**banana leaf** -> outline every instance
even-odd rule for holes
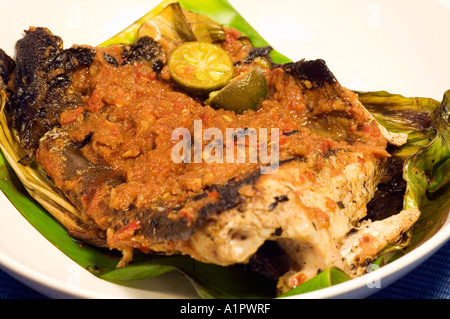
[[[127,267],[116,269],[116,265],[120,258],[108,250],[82,245],[72,239],[60,224],[65,222],[56,215],[47,213],[63,209],[76,215],[77,213],[69,203],[56,200],[54,202],[42,201],[41,198],[57,198],[59,194],[38,171],[36,167],[28,169],[20,163],[23,152],[17,144],[14,134],[9,129],[7,120],[2,111],[0,119],[0,143],[2,150],[0,158],[0,188],[24,217],[44,236],[64,253],[85,269],[103,279],[118,283],[155,276],[175,270],[180,271],[189,278],[201,298],[268,298],[275,297],[275,283],[263,277],[246,273],[241,266],[223,267],[198,262],[186,256],[137,256],[134,262]],[[377,120],[390,130],[409,133],[408,142],[405,146],[391,149],[393,156],[399,158],[402,165],[401,174],[406,183],[406,188],[402,206],[406,208],[412,206],[420,207],[422,215],[416,225],[407,246],[399,247],[405,251],[409,251],[434,234],[442,225],[446,218],[450,205],[449,156],[450,152],[449,121],[449,91],[445,95],[442,103],[429,98],[408,98],[386,92],[358,92],[361,101],[374,115]],[[256,47],[269,45],[226,0],[179,0],[183,8],[205,15],[224,25],[233,27],[248,36]],[[119,43],[123,44],[136,42],[139,27],[160,12],[165,6],[175,1],[164,1],[151,11],[123,31],[100,45],[105,46]],[[331,268],[291,291],[289,295],[303,293],[327,287],[334,284],[348,280],[345,275]],[[291,62],[288,58],[276,51],[272,51],[271,56],[275,63]],[[3,108],[5,96],[3,93],[0,97],[0,104]]]
[[[391,131],[408,133],[408,140],[406,144],[400,147],[390,149],[391,156],[399,161],[402,169],[401,176],[406,183],[402,204],[403,209],[418,207],[421,211],[421,216],[414,226],[413,231],[409,233],[407,245],[400,247],[404,252],[411,251],[433,235],[444,225],[450,210],[450,91],[444,92],[442,103],[430,98],[409,98],[383,91],[379,92],[358,92],[359,99],[381,124]],[[390,251],[389,247],[385,250]]]

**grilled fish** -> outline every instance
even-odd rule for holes
[[[257,66],[262,68],[268,83],[268,94],[258,110],[238,114],[204,105],[205,97],[189,95],[171,81],[165,63],[167,54],[159,43],[148,37],[143,37],[134,45],[116,45],[105,48],[78,45],[64,50],[62,40],[45,28],[30,28],[18,43],[14,65],[4,56],[0,73],[9,93],[6,110],[30,161],[36,159],[57,188],[79,210],[82,229],[67,227],[71,235],[94,245],[120,250],[124,255],[118,267],[131,263],[134,253],[185,254],[203,262],[226,266],[239,263],[248,263],[266,242],[275,242],[289,257],[289,267],[278,276],[278,291],[282,293],[309,279],[322,270],[335,266],[352,276],[362,275],[369,261],[388,243],[394,242],[415,223],[420,213],[416,210],[405,211],[381,221],[360,223],[367,213],[367,204],[374,195],[386,167],[388,143],[399,145],[405,142],[405,136],[385,130],[360,103],[356,94],[341,86],[323,60],[302,61],[280,65],[271,62],[266,49],[262,55],[238,39],[242,37],[236,30],[226,29],[227,37],[219,43],[233,58],[236,77]],[[270,174],[262,174],[262,162],[231,162],[175,163],[170,155],[174,144],[170,133],[182,126],[193,132],[195,121],[202,121],[202,132],[215,126],[225,133],[226,128],[240,128],[245,136],[251,128],[279,129],[279,156],[278,169]],[[244,143],[245,151],[249,152],[248,144]]]

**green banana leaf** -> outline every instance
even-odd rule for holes
[[[100,278],[118,283],[160,275],[174,270],[180,271],[189,278],[201,298],[268,298],[275,297],[275,283],[263,277],[246,273],[241,266],[223,267],[198,262],[186,256],[155,257],[139,255],[132,264],[124,268],[116,269],[116,265],[120,258],[107,250],[79,244],[69,236],[58,220],[48,213],[48,207],[43,207],[29,195],[40,196],[41,188],[32,186],[44,182],[38,176],[30,175],[35,184],[29,182],[25,188],[16,175],[21,153],[19,149],[9,146],[14,138],[5,125],[7,119],[1,118],[0,142],[3,153],[0,157],[0,188],[24,217],[44,236],[64,253],[81,266]],[[406,208],[412,206],[420,207],[423,213],[416,225],[409,244],[404,250],[412,249],[434,234],[444,222],[450,206],[449,156],[450,152],[449,119],[450,108],[449,103],[450,92],[446,92],[442,104],[432,99],[422,98],[408,98],[383,92],[358,92],[361,101],[385,127],[393,131],[409,133],[408,142],[405,146],[393,149],[392,153],[402,160],[403,169],[403,177],[406,181],[406,192],[403,205]],[[226,0],[180,0],[179,3],[186,9],[206,15],[220,23],[235,28],[248,36],[257,47],[269,45],[239,14]],[[286,295],[293,295],[323,288],[349,279],[338,270],[333,268],[323,272],[309,281],[297,287]],[[121,32],[100,46],[106,46],[118,43],[132,43],[136,41],[139,26],[162,10],[166,5],[175,1],[164,1],[153,10]],[[291,60],[274,50],[270,55],[276,63],[285,63]],[[65,203],[53,203],[60,208]],[[0,106],[4,100],[4,96],[0,96]]]
[[[407,98],[400,95],[383,92],[373,92],[359,93],[359,99],[378,121],[391,131],[408,133],[408,142],[400,148],[391,149],[391,154],[403,163],[403,178],[406,182],[406,190],[403,202],[403,208],[419,207],[421,211],[421,216],[414,226],[411,241],[405,251],[410,251],[437,232],[444,223],[450,210],[450,90],[444,93],[442,103],[429,98]]]

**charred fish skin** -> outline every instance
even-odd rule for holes
[[[0,89],[6,90],[10,77],[13,72],[15,67],[15,63],[13,59],[9,56],[1,49],[0,50]]]
[[[282,68],[286,71],[291,74],[295,77],[301,80],[306,80],[314,83],[319,86],[323,87],[325,83],[331,84],[336,83],[336,79],[334,75],[330,70],[324,60],[320,59],[308,61],[303,59],[297,62],[288,63],[283,65]]]
[[[162,49],[160,44],[153,39],[147,36],[142,36],[144,37],[139,38],[137,42],[128,46],[124,46],[122,56],[123,60],[124,58],[123,64],[129,63],[130,64],[141,61],[143,59],[152,63],[153,69],[158,75],[160,73],[164,65],[164,63],[161,58],[162,53]]]
[[[82,103],[78,98],[68,93],[67,89],[70,83],[70,77],[68,73],[80,65],[89,65],[92,61],[95,54],[95,49],[81,47],[64,50],[62,39],[54,35],[46,28],[38,27],[27,30],[24,37],[16,43],[16,67],[12,79],[12,89],[14,93],[11,97],[11,109],[13,124],[19,134],[23,146],[31,157],[38,147],[40,138],[58,124],[59,116],[62,111],[75,108]]]

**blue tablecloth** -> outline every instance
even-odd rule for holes
[[[450,241],[439,250],[426,261],[411,272],[396,282],[387,287],[382,289],[368,298],[373,299],[450,299]],[[0,270],[0,299],[43,299],[47,297],[35,291],[16,280],[4,272]]]

